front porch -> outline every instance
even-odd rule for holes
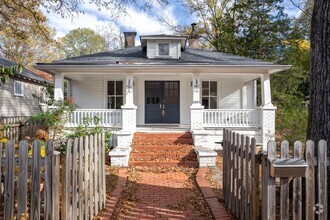
[[[187,69],[169,69],[158,73],[156,69],[144,69],[143,72],[137,71],[133,73],[118,73],[98,72],[92,75],[88,73],[81,74],[81,72],[60,73],[55,75],[55,99],[64,99],[64,81],[67,80],[66,93],[71,96],[80,108],[72,113],[68,118],[67,127],[75,127],[82,123],[85,117],[90,117],[90,127],[95,126],[92,120],[95,115],[101,118],[100,126],[116,130],[115,134],[118,146],[130,147],[134,132],[141,130],[156,130],[160,131],[169,130],[181,130],[190,131],[193,135],[194,145],[200,147],[207,147],[213,149],[221,149],[222,135],[222,128],[230,128],[244,134],[255,137],[259,143],[263,144],[274,138],[275,128],[275,108],[271,102],[270,84],[269,80],[270,74],[264,73],[265,69],[248,68],[224,69],[221,74],[221,68],[204,68],[202,73],[191,73],[194,71]],[[258,91],[263,99],[261,106],[257,106],[256,102]],[[261,80],[261,90],[257,91],[256,80]]]
[[[94,127],[95,125],[92,119],[96,116],[101,119],[100,124],[103,127],[116,130],[115,134],[116,136],[118,146],[122,146],[129,147],[134,132],[192,132],[195,146],[206,147],[214,149],[221,149],[222,136],[222,128],[229,128],[255,137],[261,144],[262,138],[262,130],[261,125],[263,111],[260,107],[256,109],[201,109],[196,113],[196,109],[191,109],[190,114],[194,117],[193,123],[188,125],[174,124],[153,124],[137,125],[134,130],[127,132],[123,128],[123,121],[127,120],[123,116],[123,112],[127,111],[127,109],[79,109],[70,114],[66,126],[69,128],[76,127],[83,122],[84,118],[88,117],[90,119],[89,126]],[[127,131],[130,128],[126,128]]]

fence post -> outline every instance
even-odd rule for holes
[[[4,213],[5,219],[12,219],[14,216],[14,188],[15,184],[14,179],[14,161],[15,163],[14,156],[14,141],[10,140],[8,140],[6,144],[6,148],[5,169],[5,192],[6,192],[4,196]]]
[[[280,179],[280,207],[281,211],[280,212],[280,216],[281,220],[284,220],[289,219],[289,178],[285,178],[283,177],[281,178]],[[288,158],[289,154],[289,142],[285,140],[281,142],[281,158]]]
[[[314,142],[310,140],[309,139],[306,143],[306,162],[308,166],[307,168],[306,175],[306,219],[310,220],[314,220],[314,209],[313,211],[315,204],[315,192],[314,173]]]
[[[245,168],[246,172],[245,171],[245,176],[246,184],[245,182],[246,187],[245,194],[245,199],[246,203],[245,208],[245,215],[247,219],[250,215],[251,196],[251,192],[250,183],[251,185],[250,178],[250,157],[250,137],[247,136],[245,139],[246,139],[245,144],[245,164],[246,164]]]
[[[59,195],[60,175],[60,152],[56,151],[54,153],[54,160],[52,172],[53,174],[53,182],[52,186],[53,202],[52,202],[53,218],[55,220],[59,220],[60,218],[60,208]]]
[[[256,142],[255,138],[252,138],[251,141],[251,148],[250,146],[251,152],[250,151],[251,159],[251,209],[250,207],[251,211],[250,219],[256,219],[257,213],[257,187],[258,187],[256,183],[257,183],[256,176],[257,178],[256,171]]]
[[[226,151],[227,151],[226,147],[227,143],[227,131],[224,127],[223,132],[223,144],[222,142],[223,148],[223,177],[222,181],[223,195],[223,200],[224,198],[226,205],[227,203],[227,185],[226,187],[227,181],[227,155]]]
[[[32,166],[31,171],[32,169],[31,188],[31,204],[30,219],[34,219],[35,220],[40,219],[40,167],[41,163],[40,152],[40,148],[41,144],[40,141],[33,141],[32,146]]]
[[[293,220],[298,220],[302,219],[302,179],[301,177],[297,177],[293,179]],[[294,141],[294,158],[298,158],[297,159],[302,157],[302,144],[300,141],[296,141],[295,143]]]
[[[267,147],[267,152],[268,158],[266,157],[264,158],[263,163],[264,163],[263,168],[263,176],[264,174],[263,183],[263,203],[267,205],[263,205],[263,211],[262,218],[265,219],[275,219],[276,215],[276,211],[275,182],[275,178],[271,177],[269,171],[269,161],[267,160],[275,159],[276,145],[274,141],[269,141]]]
[[[23,129],[24,131],[24,125],[22,121],[19,121],[19,125],[18,134],[19,132],[18,136],[18,140],[23,140],[24,138],[24,134]]]
[[[318,194],[319,214],[319,219],[327,219],[328,204],[327,203],[327,152],[327,142],[324,140],[320,140],[318,144]]]
[[[235,151],[236,161],[235,159],[236,165],[235,164],[236,168],[235,174],[236,178],[236,199],[235,203],[236,211],[235,211],[237,218],[240,218],[240,192],[239,194],[240,186],[240,162],[239,158],[240,148],[240,134],[238,133],[236,133],[235,139],[236,137],[235,146]]]
[[[244,160],[245,156],[244,145],[245,136],[243,135],[241,135],[240,148],[240,160],[241,158],[240,165],[241,163],[240,167],[241,169],[240,174],[241,184],[240,182],[241,188],[240,194],[241,200],[240,209],[241,219],[244,219],[245,217],[245,212],[244,214],[245,206],[245,190],[244,172],[245,172],[244,165]]]
[[[236,215],[235,211],[236,211],[235,203],[236,199],[235,191],[236,187],[236,134],[234,131],[232,134],[232,173],[233,171],[232,180],[232,192],[231,209],[234,213]]]
[[[27,185],[28,165],[28,142],[24,140],[21,140],[19,144],[19,167],[18,188],[18,202],[17,219],[20,219],[21,215],[27,211]]]
[[[53,144],[51,141],[47,141],[46,145],[45,168],[45,187],[44,200],[45,204],[44,209],[44,218],[47,220],[53,219],[53,209],[52,211],[53,195],[52,190],[53,190],[52,186],[54,178],[53,173],[53,168],[54,164],[53,157]]]

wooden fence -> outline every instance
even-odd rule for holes
[[[27,116],[15,116],[13,117],[0,117],[0,132],[3,132],[2,136],[15,141],[18,142],[19,140],[23,140],[25,136],[28,136],[32,138],[36,136],[36,132],[39,128],[43,128],[45,127],[35,122],[27,120],[30,118]],[[8,126],[8,130],[2,131],[4,126]]]
[[[223,193],[225,202],[235,215],[240,219],[257,219],[259,202],[257,197],[258,191],[257,193],[259,182],[259,168],[256,162],[256,142],[254,138],[247,137],[224,129],[223,150]]]
[[[4,187],[1,183],[0,192],[0,210],[2,218],[7,220],[16,218],[20,219],[29,213],[30,219],[59,219],[59,213],[57,209],[59,204],[58,200],[59,196],[58,192],[59,182],[58,183],[59,167],[59,154],[53,152],[53,143],[49,140],[45,146],[41,146],[41,141],[34,141],[31,146],[27,141],[20,141],[19,147],[16,147],[14,141],[10,140],[6,143],[4,151],[3,148],[3,143],[0,143],[0,167],[1,175],[4,179]],[[28,152],[32,150],[32,155]]]
[[[45,146],[41,146],[41,141],[34,141],[31,146],[27,141],[20,141],[18,148],[12,139],[7,142],[4,149],[0,141],[0,167],[1,175],[4,179],[4,186],[0,184],[0,219],[10,220],[14,218],[20,219],[28,215],[29,219],[65,219],[69,220],[74,219],[91,219],[101,211],[105,206],[105,139],[104,134],[99,134],[67,140],[66,153],[61,163],[59,154],[53,150],[53,143],[49,140]]]
[[[313,141],[306,141],[305,157],[303,157],[302,149],[302,143],[298,141],[294,143],[293,151],[293,155],[289,157],[289,142],[283,141],[280,148],[280,155],[276,155],[276,144],[272,141],[268,142],[267,152],[256,152],[256,142],[254,138],[249,138],[231,131],[224,129],[224,138],[223,147],[224,151],[223,174],[223,188],[225,202],[235,215],[240,219],[305,219],[312,220],[318,215],[318,219],[327,220],[327,162],[326,151],[327,145],[325,141],[321,140],[318,144],[316,152]],[[304,177],[296,177],[298,170],[289,171],[287,167],[282,171],[286,172],[286,177],[273,177],[270,173],[271,161],[276,158],[284,158],[287,162],[289,158],[293,158],[297,159],[302,158],[306,161],[307,166]],[[315,170],[317,170],[317,178],[315,178]],[[314,152],[319,156],[314,158]],[[292,179],[292,187],[289,186]],[[317,191],[314,185],[318,186]]]
[[[104,134],[98,134],[85,137],[82,137],[68,140],[65,159],[65,169],[63,169],[63,174],[64,178],[62,195],[62,219],[68,219],[72,220],[77,219],[91,219],[101,211],[105,206],[105,158],[105,138]]]

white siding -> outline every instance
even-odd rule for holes
[[[246,107],[247,109],[251,109],[255,108],[256,104],[255,104],[256,102],[254,94],[254,85],[253,81],[252,81],[245,83],[246,89]]]
[[[226,79],[222,79],[220,82],[221,95],[220,99],[219,108],[224,109],[238,109],[242,108],[242,104],[241,102],[242,98],[242,94],[241,90],[243,86],[243,83],[239,80]]]
[[[147,41],[147,57],[150,58],[155,58],[156,54],[156,46],[157,46],[156,42],[152,41],[154,42],[151,41]]]
[[[177,59],[178,57],[178,43],[173,43],[175,42],[171,43],[170,43],[169,47],[170,47],[169,55],[174,58]]]
[[[72,81],[72,95],[76,104],[78,104],[79,108],[86,109],[99,109],[106,108],[105,101],[106,94],[106,90],[104,88],[104,80],[102,79],[98,79],[88,78],[90,79],[85,79],[81,81]]]
[[[169,56],[170,57],[174,59],[178,59],[181,55],[181,50],[178,48],[182,48],[181,47],[180,41],[168,40],[167,41],[163,40],[148,40],[147,43],[147,57],[150,59],[158,57],[158,43],[169,43],[169,49],[170,47]]]

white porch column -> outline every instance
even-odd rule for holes
[[[266,151],[267,149],[267,145],[268,141],[273,140],[275,140],[275,113],[276,107],[272,104],[271,97],[270,76],[269,74],[265,74],[261,75],[261,85],[262,101],[262,105],[260,109],[261,111],[261,120],[262,134],[263,150]]]
[[[125,84],[125,101],[124,105],[121,106],[122,112],[122,129],[123,131],[127,131],[134,132],[136,128],[136,112],[137,106],[134,105],[133,98],[133,74],[128,74],[126,75]]]
[[[200,78],[198,74],[194,74],[192,78],[192,84],[193,96],[193,102],[191,106],[190,107],[191,111],[190,120],[190,126],[191,130],[202,130],[203,128],[203,112],[204,106],[201,105],[200,96],[200,89],[201,83]]]
[[[54,99],[57,100],[63,100],[64,98],[64,74],[62,73],[56,73],[54,79],[55,77],[54,94]]]

